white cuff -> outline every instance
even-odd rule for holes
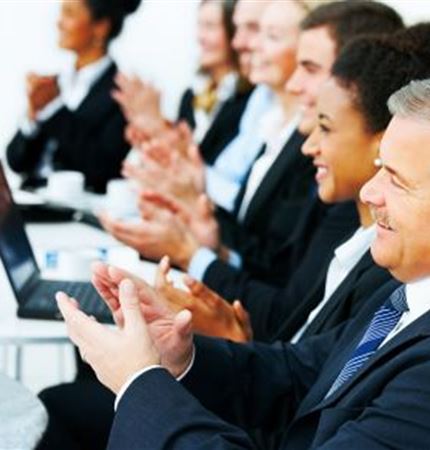
[[[64,105],[63,99],[59,96],[58,96],[49,103],[41,110],[37,113],[36,118],[37,121],[40,122],[46,121],[56,114]]]
[[[243,263],[242,258],[240,254],[230,249],[229,251],[228,258],[228,264],[233,267],[237,269],[241,269]]]
[[[162,365],[152,365],[136,372],[128,378],[119,391],[116,397],[114,405],[114,411],[116,411],[119,403],[126,391],[134,381],[138,378],[143,374],[153,369],[162,368]],[[195,347],[193,346],[192,354],[190,362],[186,369],[175,379],[180,382],[189,372],[193,366],[195,358]]]
[[[126,391],[133,382],[139,377],[143,374],[149,371],[157,368],[161,368],[163,366],[157,365],[152,365],[147,367],[136,372],[128,378],[119,391],[116,397],[114,405],[114,411],[116,411],[119,403]]]
[[[200,247],[194,254],[191,259],[188,269],[188,273],[195,279],[199,281],[203,281],[204,276],[209,266],[218,258],[216,254],[210,249],[206,247]]]
[[[37,122],[32,120],[27,117],[29,116],[24,116],[20,124],[20,130],[23,135],[28,138],[34,137],[37,133],[39,129]]]

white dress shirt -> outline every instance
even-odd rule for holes
[[[298,342],[305,331],[321,311],[329,300],[331,296],[357,264],[369,248],[376,235],[376,226],[373,225],[367,228],[360,227],[350,239],[334,250],[334,256],[330,263],[327,273],[325,287],[325,291],[323,299],[314,310],[310,313],[306,322],[296,333],[291,340],[292,344]]]
[[[206,166],[206,190],[209,197],[218,205],[231,212],[233,211],[236,197],[239,192],[247,174],[260,150],[263,144],[263,139],[259,131],[260,127],[260,123],[265,114],[273,107],[274,101],[274,93],[266,85],[257,85],[251,94],[241,118],[239,126],[239,133],[223,150],[217,158],[212,166]]]
[[[405,285],[406,299],[409,309],[409,310],[403,313],[398,323],[381,344],[379,348],[383,346],[401,331],[424,314],[430,311],[430,276],[422,279]]]
[[[193,133],[194,142],[201,143],[210,127],[218,112],[226,101],[235,94],[237,86],[238,76],[236,72],[231,72],[223,77],[221,81],[218,85],[216,94],[217,102],[214,108],[208,113],[202,109],[194,109],[195,127]],[[198,75],[193,83],[192,88],[194,95],[198,95],[204,91],[207,87],[209,80],[208,76]]]
[[[273,109],[266,114],[261,123],[261,133],[266,146],[264,153],[253,165],[250,175],[248,179],[244,196],[242,200],[238,214],[238,218],[239,222],[243,222],[248,208],[251,202],[253,197],[265,176],[281,152],[284,146],[297,128],[300,121],[300,114],[295,115],[292,120],[286,123],[281,105],[276,105]]]

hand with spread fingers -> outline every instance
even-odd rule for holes
[[[203,163],[199,160],[198,149],[190,150],[190,158],[181,154],[173,148],[169,148],[164,139],[152,139],[140,146],[140,164],[131,164],[125,160],[123,166],[122,175],[137,182],[142,188],[156,190],[166,195],[170,195],[187,204],[192,208],[198,197],[204,192],[205,184],[205,175]]]
[[[163,295],[168,301],[171,308],[177,310],[186,309],[192,312],[193,316],[193,328],[196,333],[216,337],[226,338],[238,342],[247,342],[252,340],[252,330],[248,314],[238,300],[235,300],[232,305],[202,283],[187,277],[185,279],[189,292],[174,287],[167,277],[170,269],[169,261],[168,257],[164,257],[160,262],[157,273],[155,286],[157,291]]]
[[[160,209],[166,209],[177,216],[193,235],[200,245],[207,247],[217,252],[221,245],[220,238],[219,225],[215,217],[213,205],[205,194],[200,195],[192,208],[180,200],[153,190],[145,190],[140,193],[138,205],[141,212],[150,204]]]
[[[186,178],[190,183],[194,185],[195,190],[199,192],[203,192],[205,188],[205,170],[204,163],[199,150],[198,146],[190,142],[184,152],[179,149],[167,139],[163,138],[161,139],[155,139],[148,141],[140,148],[143,155],[162,165],[164,169],[169,170],[170,173],[176,176],[179,175]],[[178,128],[182,126],[178,124]]]
[[[161,99],[160,92],[149,83],[144,82],[135,76],[129,77],[124,74],[118,73],[115,79],[117,87],[112,93],[112,97],[118,102],[128,122],[133,123],[137,121],[144,123],[149,123],[156,124],[164,121],[161,112]]]
[[[71,339],[78,347],[85,359],[94,369],[101,382],[115,392],[122,386],[129,376],[150,365],[160,364],[176,377],[188,367],[192,354],[192,314],[184,309],[177,313],[171,309],[164,298],[145,282],[118,268],[98,263],[93,266],[93,283],[117,320],[118,328],[107,327],[99,323],[79,310],[78,301],[69,298],[65,293],[57,293],[58,305],[66,321]]]
[[[110,218],[109,213],[103,213],[99,215],[100,222],[107,232],[123,243],[133,248],[137,251],[144,257],[148,259],[158,261],[165,255],[169,255],[173,263],[183,270],[187,270],[192,257],[200,246],[198,241],[188,227],[181,221],[179,217],[167,209],[163,209],[156,207],[148,202],[140,208],[142,218],[138,223],[134,222],[127,222]]]
[[[140,304],[135,287],[130,280],[124,279],[119,287],[119,297],[124,317],[124,323],[122,329],[111,329],[99,323],[79,310],[77,302],[70,298],[64,293],[58,293],[56,297],[59,308],[67,325],[68,334],[73,342],[77,345],[82,356],[93,368],[99,380],[116,394],[131,375],[146,367],[160,364],[160,356],[151,339],[146,322],[141,311]]]

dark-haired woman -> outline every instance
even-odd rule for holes
[[[63,1],[58,25],[59,31],[59,46],[74,53],[75,57],[74,66],[57,76],[43,76],[32,74],[27,75],[27,113],[21,127],[7,148],[7,159],[12,169],[22,175],[24,188],[42,186],[51,172],[57,170],[74,170],[84,173],[87,187],[97,192],[104,192],[107,181],[120,176],[121,163],[130,148],[124,138],[125,121],[119,108],[111,96],[117,68],[107,53],[109,44],[121,31],[125,17],[139,6],[140,0],[127,1],[121,0],[77,0]]]
[[[194,139],[199,144],[203,158],[208,164],[212,164],[224,147],[236,136],[240,119],[247,102],[250,92],[250,87],[238,74],[236,56],[231,46],[234,31],[232,17],[235,0],[203,0],[198,11],[198,40],[200,52],[199,63],[201,67],[190,88],[186,90],[181,99],[178,118],[186,121],[193,130]]]

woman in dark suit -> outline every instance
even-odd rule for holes
[[[44,184],[49,173],[55,170],[72,170],[84,173],[87,187],[97,192],[103,192],[109,180],[120,176],[121,163],[130,148],[124,138],[125,121],[119,107],[111,97],[117,67],[107,54],[108,45],[121,31],[125,17],[137,8],[141,0],[77,0],[73,2],[63,1],[58,26],[60,34],[59,41],[60,47],[75,53],[75,66],[57,76],[43,76],[32,74],[27,75],[27,100],[28,106],[26,116],[19,130],[7,147],[7,159],[11,168],[22,175],[24,187],[36,187]]]
[[[228,143],[236,136],[240,119],[249,97],[250,91],[250,85],[238,75],[236,55],[231,46],[234,30],[232,19],[235,0],[203,0],[198,10],[198,41],[200,50],[199,71],[190,88],[185,91],[181,99],[179,110],[178,119],[186,121],[193,130],[194,138],[200,147],[203,158],[208,164],[212,164],[218,155]]]

